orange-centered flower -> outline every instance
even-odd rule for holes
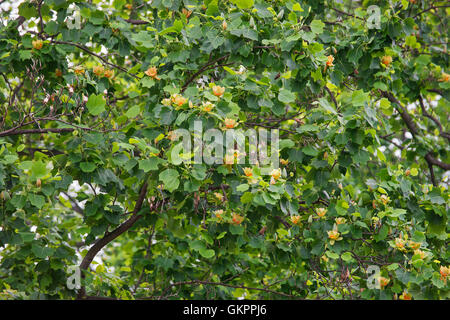
[[[382,289],[387,286],[390,281],[391,280],[381,276],[378,278],[380,286]]]
[[[250,177],[253,175],[252,169],[247,167],[243,169],[245,176]]]
[[[175,132],[174,131],[170,131],[167,136],[169,140],[173,141],[176,140],[177,136]]]
[[[108,78],[112,78],[114,75],[114,71],[112,70],[105,70],[104,73],[104,77]]]
[[[56,70],[55,68],[55,76],[57,77],[61,77],[63,73],[62,72],[61,70],[57,68]]]
[[[157,76],[157,68],[155,67],[149,67],[144,73],[148,76],[154,79],[159,80],[159,78]]]
[[[294,215],[296,216],[291,216],[291,222],[296,225],[300,225],[301,224],[300,221],[300,216],[298,215]]]
[[[426,255],[425,252],[421,251],[423,250],[417,249],[415,250],[414,251],[414,255],[418,255],[421,259],[424,259]]]
[[[222,201],[223,197],[224,198],[223,194],[216,192],[214,194],[217,199],[221,201]]]
[[[232,216],[232,223],[236,225],[239,225],[244,219],[245,218],[239,215],[234,213]]]
[[[230,129],[235,127],[236,123],[236,120],[228,118],[225,118],[224,123],[226,127],[226,128]]]
[[[192,13],[193,12],[188,10],[184,8],[182,10],[183,15],[187,16],[185,17],[188,18],[189,18]]]
[[[412,300],[412,296],[406,292],[405,291],[398,297],[402,300]]]
[[[225,157],[225,164],[229,165],[234,164],[235,158],[235,156],[233,155],[227,154]]]
[[[420,248],[421,244],[421,243],[410,241],[409,241],[408,245],[410,245],[408,246],[414,250],[416,250]]]
[[[327,232],[328,233],[328,237],[332,240],[338,240],[340,236],[340,233],[336,230],[332,230]]]
[[[273,171],[272,169],[271,176],[275,181],[279,179],[281,176],[281,170],[279,169],[274,169]]]
[[[204,112],[208,112],[212,111],[212,110],[215,106],[215,105],[208,101],[209,102],[203,102],[202,105],[202,109]]]
[[[39,50],[41,49],[43,45],[43,41],[38,39],[39,40],[34,40],[32,41],[32,45],[34,49]]]
[[[227,28],[227,22],[224,20],[222,24],[223,31],[224,30],[228,29]]]
[[[405,247],[405,240],[404,240],[401,238],[396,238],[395,241],[395,246],[398,250],[403,251],[405,250],[404,245]]]
[[[327,209],[325,208],[317,208],[316,210],[316,214],[320,217],[326,216],[324,215],[327,213]]]
[[[336,218],[335,221],[337,225],[344,224],[346,223],[346,219],[342,217],[338,217],[340,218]]]
[[[380,198],[380,199],[383,203],[385,206],[389,201],[390,203],[390,199],[389,197],[385,195],[381,195]]]
[[[221,209],[220,210],[216,210],[214,213],[217,219],[218,218],[220,220],[222,220],[223,217],[222,216],[224,211]]]
[[[444,72],[443,72],[440,79],[438,80],[441,82],[448,82],[450,79],[450,74],[448,74]]]
[[[184,105],[187,101],[187,99],[179,94],[174,94],[171,99],[172,99],[172,101],[175,105],[180,106]]]
[[[288,165],[289,161],[290,160],[280,159],[281,164],[284,165]]]
[[[450,267],[441,266],[440,268],[441,280],[443,280],[445,283],[447,280],[447,278],[450,273]]]
[[[101,77],[103,76],[105,71],[103,66],[97,66],[93,67],[93,72],[96,76]]]
[[[330,54],[327,58],[327,60],[326,65],[329,66],[333,66],[334,57],[331,55]]]
[[[223,95],[225,91],[225,88],[220,86],[215,85],[215,86],[212,87],[213,93],[214,95],[219,97]]]
[[[382,62],[387,68],[392,62],[392,57],[390,56],[383,56],[381,62],[382,60]]]
[[[84,74],[84,68],[80,66],[76,66],[74,69],[74,73],[79,75]]]

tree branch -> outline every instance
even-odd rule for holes
[[[147,191],[148,185],[146,181],[142,186],[131,217],[114,230],[106,235],[102,238],[97,241],[89,250],[86,255],[83,259],[80,265],[80,268],[82,271],[87,270],[93,260],[100,250],[115,239],[132,227],[142,216],[138,214],[142,207]],[[82,286],[78,293],[77,299],[83,299],[86,295],[85,286]],[[84,274],[81,275],[84,276]]]

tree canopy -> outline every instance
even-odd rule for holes
[[[33,0],[0,2],[0,299],[16,299],[214,299],[449,299],[449,195],[449,98],[448,1],[400,0],[381,1],[285,0],[208,0],[98,1]],[[281,159],[278,167],[263,175],[260,164],[238,163],[237,158],[249,159],[247,152],[232,155],[230,163],[193,163],[194,151],[181,154],[182,160],[172,155],[181,150],[177,128],[194,132],[195,122],[225,134],[229,129],[279,131],[279,145],[268,148]],[[70,286],[70,280],[80,270],[81,287]]]

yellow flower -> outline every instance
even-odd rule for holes
[[[157,68],[155,67],[149,67],[144,73],[148,76],[154,79],[159,80],[161,79],[157,77]]]
[[[188,18],[189,18],[192,13],[193,12],[188,10],[184,8],[182,10],[183,15],[187,16],[185,17]]]
[[[381,276],[378,278],[381,289],[382,289],[387,286],[390,281],[391,280]]]
[[[410,248],[413,248],[411,249],[416,250],[420,248],[421,244],[421,243],[410,241],[409,240],[409,244],[408,244]]]
[[[172,102],[171,99],[167,98],[164,99],[160,102],[165,106],[170,106]]]
[[[333,66],[334,57],[331,55],[330,54],[327,58],[327,60],[326,65],[329,66]]]
[[[103,76],[105,71],[103,66],[97,66],[93,67],[93,72],[96,76],[101,77]]]
[[[180,106],[184,105],[187,101],[187,99],[179,94],[173,94],[171,100],[172,98],[172,103],[180,107]]]
[[[450,79],[450,74],[448,74],[444,72],[443,72],[440,79],[438,80],[441,82],[448,82]]]
[[[301,224],[300,220],[300,216],[298,215],[294,215],[296,216],[291,216],[291,222],[296,225],[300,225]]]
[[[346,223],[346,219],[342,217],[338,217],[340,218],[336,218],[335,221],[337,225],[341,224],[345,224]]]
[[[220,86],[215,85],[215,86],[212,87],[213,93],[214,95],[219,97],[223,95],[225,90],[225,88]]]
[[[423,250],[418,249],[416,250],[414,250],[414,255],[419,255],[421,259],[424,259],[426,255],[425,252],[421,251]]]
[[[105,70],[104,73],[104,77],[108,78],[112,78],[114,75],[114,71],[112,70]]]
[[[387,196],[383,194],[384,195],[381,195],[380,199],[383,203],[385,206],[389,201],[390,203],[390,198]]]
[[[215,105],[208,101],[209,102],[203,102],[202,105],[202,109],[204,112],[208,112],[212,111],[212,110],[215,106]]]
[[[405,240],[404,240],[401,238],[396,238],[395,241],[395,246],[398,250],[403,251],[405,251],[405,247],[404,249],[405,244]]]
[[[56,70],[55,68],[55,76],[57,77],[61,77],[63,73],[62,72],[61,70],[57,68]]]
[[[252,169],[247,167],[243,169],[245,176],[250,177],[253,175]]]
[[[217,219],[218,218],[220,220],[224,219],[223,218],[222,216],[224,211],[221,209],[220,210],[216,210],[214,213]]]
[[[226,127],[226,128],[230,129],[235,127],[236,123],[236,120],[228,118],[225,118],[224,123]]]
[[[450,267],[441,266],[440,268],[441,280],[443,280],[445,283],[447,280],[447,278],[450,273]]]
[[[328,234],[329,239],[334,240],[338,240],[340,238],[340,234],[337,230],[333,229],[333,230],[327,232]]]
[[[316,210],[316,214],[320,217],[326,216],[324,215],[327,213],[327,209],[325,208],[317,208]]]
[[[76,66],[74,69],[74,73],[79,75],[84,74],[85,71],[83,67],[79,66]]]
[[[236,225],[239,225],[244,219],[245,218],[239,215],[234,213],[232,216],[232,223]]]
[[[214,194],[217,199],[221,201],[222,201],[222,200],[224,197],[222,193],[216,192]]]
[[[229,165],[234,164],[235,158],[235,157],[236,156],[232,155],[227,154],[225,157],[225,164]]]
[[[412,296],[406,292],[404,291],[399,297],[400,300],[412,300]]]
[[[283,165],[287,165],[289,162],[289,160],[281,159],[280,160],[281,164]]]
[[[170,131],[167,136],[170,141],[174,141],[177,137],[176,133],[174,131]]]
[[[382,60],[382,62],[387,68],[392,62],[392,57],[390,56],[383,56],[381,62]]]
[[[281,170],[279,169],[273,169],[271,173],[271,177],[276,181],[277,180],[281,177]]]
[[[32,41],[32,45],[34,49],[39,50],[41,49],[43,45],[43,41],[38,39],[39,40],[34,40]]]

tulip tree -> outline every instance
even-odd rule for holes
[[[1,299],[236,299],[449,299],[448,275],[449,271],[448,235],[449,103],[448,2],[416,0],[365,1],[299,0],[274,1],[252,0],[152,0],[77,1],[33,0],[1,3],[0,52],[0,293]],[[264,176],[258,164],[212,164],[191,162],[194,151],[183,155],[183,162],[170,155],[181,145],[174,132],[179,128],[194,132],[194,123],[199,120],[204,130],[214,128],[225,133],[229,128],[279,130],[279,147],[270,150],[279,154],[281,167]],[[69,286],[73,277],[79,269],[82,286]]]

